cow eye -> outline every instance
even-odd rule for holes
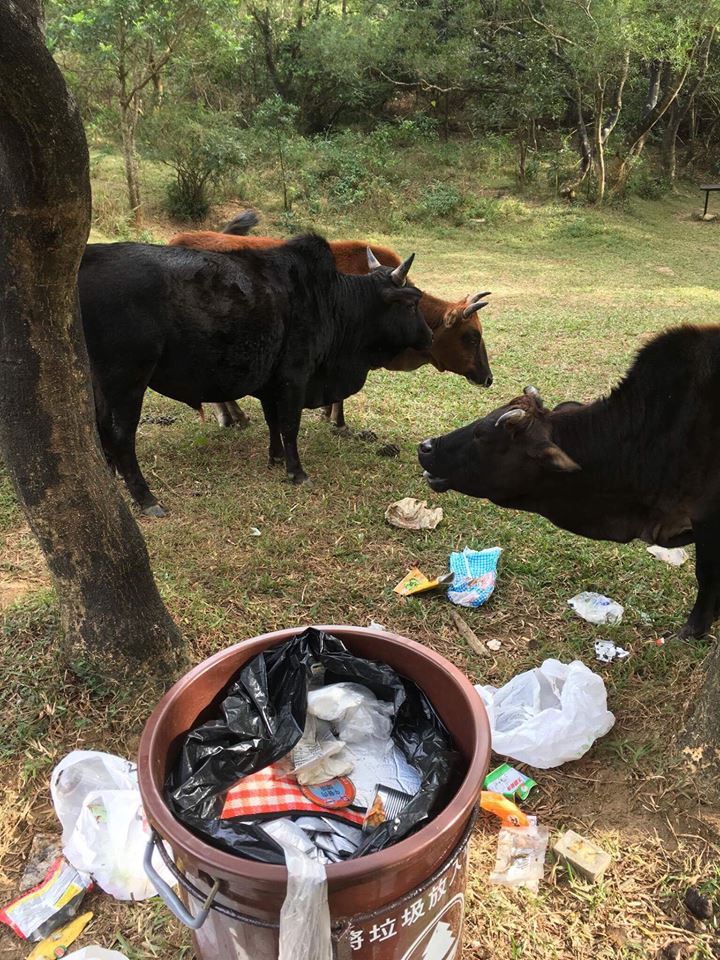
[[[478,345],[480,338],[478,332],[473,330],[474,331],[466,331],[463,335],[463,341],[466,345],[470,347],[474,347]]]

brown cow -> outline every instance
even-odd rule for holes
[[[478,313],[487,303],[488,292],[478,293],[453,303],[446,301],[424,292],[420,302],[420,308],[427,323],[433,332],[433,342],[429,351],[422,353],[412,350],[406,350],[387,364],[387,370],[410,371],[430,362],[441,372],[448,371],[464,376],[473,384],[489,387],[493,382]],[[236,221],[232,221],[223,232],[207,231],[190,231],[174,235],[169,244],[226,253],[240,249],[277,247],[286,241],[278,238],[239,235],[233,232]],[[396,267],[402,260],[392,249],[359,241],[332,241],[330,245],[338,271],[349,274],[367,274],[369,270],[367,249],[371,250],[380,265]],[[248,419],[236,403],[212,404],[218,421],[223,427],[236,423],[243,427]],[[325,409],[325,415],[338,430],[345,428],[343,402]],[[240,215],[237,229],[243,231],[256,222],[256,217],[246,213]]]

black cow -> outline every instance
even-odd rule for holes
[[[701,636],[720,615],[720,327],[682,326],[659,335],[640,351],[622,382],[606,397],[585,405],[567,403],[549,412],[534,388],[526,388],[524,395],[472,424],[441,437],[420,443],[418,455],[430,487],[439,492],[451,489],[477,497],[487,498],[498,505],[541,514],[563,529],[591,538],[625,542],[637,539],[671,548],[696,542],[697,598],[681,636]]]
[[[82,261],[79,282],[83,324],[90,358],[100,437],[109,463],[122,475],[134,500],[150,515],[164,515],[141,474],[135,454],[135,433],[147,387],[199,410],[203,402],[220,402],[251,394],[260,398],[270,433],[270,462],[285,462],[290,476],[296,484],[306,480],[296,446],[302,407],[319,407],[349,396],[361,389],[371,368],[381,366],[407,346],[427,350],[432,336],[417,307],[422,292],[405,282],[413,257],[394,269],[380,267],[365,277],[339,275],[326,240],[310,234],[273,249],[220,254],[177,247],[128,243],[88,245]]]

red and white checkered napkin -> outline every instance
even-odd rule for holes
[[[282,772],[277,764],[273,764],[245,778],[229,789],[221,815],[221,820],[236,817],[250,818],[260,816],[291,814],[299,815],[312,813],[341,819],[353,824],[362,825],[364,818],[364,811],[348,807],[331,809],[311,801],[305,796],[294,778],[290,775]]]

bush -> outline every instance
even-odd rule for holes
[[[150,152],[174,171],[175,179],[167,185],[165,205],[172,218],[196,221],[204,219],[208,214],[213,194],[223,182],[244,165],[246,158],[240,147],[239,134],[232,119],[221,114],[207,114],[192,110],[175,111],[165,110],[149,121],[144,130],[144,136],[152,145]]]
[[[452,184],[434,180],[431,185],[420,193],[414,211],[413,219],[421,221],[446,221],[457,223],[462,219],[460,215],[464,204],[464,198],[459,189]]]

